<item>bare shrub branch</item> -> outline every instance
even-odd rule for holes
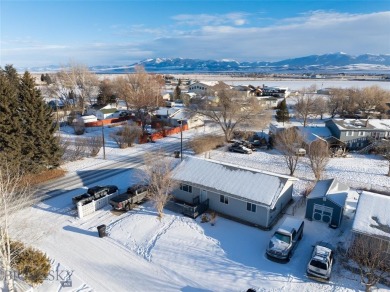
[[[174,165],[174,161],[168,157],[165,156],[163,152],[156,152],[154,153],[148,153],[145,157],[145,166],[144,170],[145,172],[145,176],[143,179],[145,183],[149,185],[149,191],[148,198],[152,202],[158,213],[159,220],[163,217],[163,209],[166,204],[170,198],[172,190],[176,187],[178,183],[172,178],[172,172]]]
[[[275,147],[281,152],[284,158],[291,175],[293,175],[297,166],[300,157],[297,151],[303,144],[303,138],[297,129],[293,128],[288,128],[276,134],[275,139],[275,143],[276,143]]]
[[[329,161],[329,151],[328,144],[327,142],[320,139],[313,141],[309,146],[308,156],[310,161],[310,166],[313,172],[316,179],[317,180],[321,179],[323,173]]]
[[[191,147],[196,154],[199,154],[216,148],[219,146],[224,144],[224,140],[225,140],[223,136],[219,136],[208,134],[210,135],[204,135],[195,137],[191,140],[189,142],[190,147]]]

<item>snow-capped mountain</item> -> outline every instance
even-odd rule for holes
[[[385,72],[390,69],[390,54],[382,55],[365,54],[357,56],[349,55],[345,53],[331,53],[333,54],[313,55],[273,62],[260,61],[248,62],[240,62],[228,59],[216,60],[187,59],[181,58],[163,58],[147,59],[133,64],[120,66],[93,66],[89,68],[96,73],[126,73],[133,72],[135,67],[139,65],[143,66],[148,72],[175,73],[186,72],[211,72],[264,72],[268,73],[277,72],[291,72],[314,71],[318,72],[325,71],[360,71]],[[55,66],[48,66],[44,68],[28,68],[29,71],[35,72],[56,71]]]

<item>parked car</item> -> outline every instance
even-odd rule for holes
[[[119,210],[123,210],[128,211],[133,208],[134,205],[142,202],[146,197],[148,193],[148,189],[149,189],[147,185],[137,184],[132,186],[128,188],[126,193],[122,194],[121,194],[110,199],[109,203],[114,209]]]
[[[253,151],[249,148],[248,148],[241,144],[235,143],[231,145],[230,145],[228,149],[231,152],[235,152],[247,154],[251,154],[252,152]]]
[[[329,280],[331,274],[334,257],[334,249],[331,244],[324,242],[318,242],[314,247],[311,258],[307,266],[307,274],[309,277],[320,281],[325,280]]]
[[[290,217],[286,217],[283,222],[275,232],[270,241],[266,250],[267,255],[270,257],[283,260],[287,260],[291,258],[293,252],[303,235],[304,221],[301,219]]]
[[[72,198],[72,201],[75,206],[78,202],[82,202],[83,205],[88,203],[94,200],[99,199],[107,195],[113,194],[118,191],[118,187],[114,185],[110,185],[102,186],[97,185],[88,189],[87,192],[81,195]]]

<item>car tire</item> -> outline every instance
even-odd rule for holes
[[[130,205],[128,202],[125,206],[125,210],[126,212],[130,210]]]

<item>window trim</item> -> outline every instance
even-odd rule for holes
[[[227,196],[225,195],[220,195],[220,203],[223,203],[227,205],[229,204],[229,200]]]
[[[190,185],[184,184],[180,184],[180,190],[181,190],[185,192],[192,193],[192,186]]]
[[[252,212],[256,213],[257,207],[257,205],[249,202],[247,202],[247,205],[246,210]]]

